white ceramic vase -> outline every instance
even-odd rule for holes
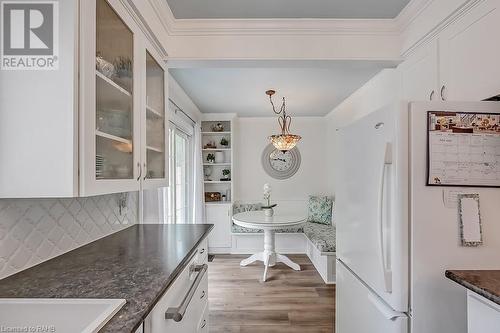
[[[265,216],[268,217],[272,217],[274,214],[274,210],[271,208],[265,208],[264,211]]]
[[[218,163],[224,163],[224,153],[220,151],[216,151],[218,152],[215,152],[215,162]]]

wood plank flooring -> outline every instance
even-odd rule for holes
[[[239,267],[239,261],[249,256],[223,255],[216,255],[213,261],[209,263],[209,304],[210,308],[209,319],[211,333],[276,333],[284,332],[289,333],[332,333],[334,329],[335,297],[335,286],[325,284],[306,255],[290,255],[289,257],[301,266],[302,271],[295,271],[280,263],[268,270],[268,281],[262,284],[259,280],[263,273],[263,266],[261,262],[257,262],[245,267]]]

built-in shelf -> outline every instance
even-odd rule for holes
[[[152,146],[146,146],[146,148],[147,150],[159,153],[163,153],[163,149]]]
[[[205,184],[231,184],[231,181],[204,181]]]
[[[211,202],[205,202],[206,205],[229,205],[232,203],[229,201],[215,201]]]
[[[111,79],[107,77],[103,74],[97,70],[96,71],[96,76],[117,90],[121,93],[129,97],[131,97],[131,93],[119,85]]]
[[[227,163],[203,163],[204,166],[231,166],[231,163],[229,162]]]
[[[151,113],[158,117],[163,117],[163,114],[159,111],[149,106],[146,106],[146,110]]]
[[[204,151],[231,151],[231,148],[203,148],[205,149],[201,149]]]
[[[201,133],[204,135],[227,135],[232,133],[229,131],[216,132],[210,131],[205,131]]]
[[[132,140],[127,139],[123,138],[97,130],[96,131],[96,136],[97,136],[108,139],[123,143],[128,144],[132,144]]]

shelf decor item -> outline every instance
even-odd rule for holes
[[[265,92],[269,97],[270,102],[272,106],[273,112],[278,115],[278,122],[280,126],[281,132],[280,134],[272,135],[269,138],[274,147],[279,150],[283,152],[289,151],[294,148],[301,138],[301,136],[292,134],[290,132],[291,116],[286,114],[286,110],[285,97],[283,97],[282,104],[278,112],[276,109],[273,102],[272,97],[276,92],[273,90],[269,90]]]
[[[221,193],[219,192],[205,192],[205,202],[216,202],[221,201]]]
[[[205,166],[204,168],[204,172],[205,180],[207,181],[211,181],[210,176],[212,173],[212,167],[210,166]]]
[[[223,178],[219,179],[222,181],[228,181],[232,180],[230,178],[230,173],[231,173],[229,169],[223,169],[222,172]]]
[[[216,151],[218,152],[215,152],[215,163],[224,163],[224,153],[220,151]]]
[[[207,157],[206,159],[208,163],[215,163],[215,154],[211,153],[210,153],[206,155],[208,156]]]
[[[272,190],[271,186],[267,183],[265,183],[263,189],[263,197],[265,201],[264,205],[262,207],[265,216],[267,217],[271,217],[275,214],[273,208],[277,206],[277,204],[275,204],[271,205],[270,200]]]
[[[113,64],[115,68],[116,74],[116,78],[113,80],[129,92],[133,91],[132,90],[132,85],[133,69],[132,60],[129,58],[124,56],[120,56],[114,59]]]
[[[223,132],[224,130],[224,125],[223,127],[222,123],[216,123],[211,126],[212,131],[215,132]]]
[[[227,148],[229,146],[229,142],[227,138],[223,137],[220,142],[220,145],[225,148]]]
[[[209,141],[204,147],[204,149],[215,149],[216,147],[215,141]]]
[[[109,62],[105,60],[104,59],[101,55],[100,52],[97,52],[96,59],[96,69],[106,77],[108,78],[112,78],[115,74],[115,66]]]

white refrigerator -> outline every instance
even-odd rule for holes
[[[479,193],[484,244],[476,248],[461,247],[459,234],[458,209],[446,207],[442,198],[446,187],[426,186],[427,136],[427,111],[500,113],[500,102],[420,102],[390,105],[374,112],[339,130],[337,150],[336,190],[337,266],[336,313],[336,333],[466,333],[466,290],[444,277],[445,269],[500,269],[500,188],[467,188],[469,193]]]

